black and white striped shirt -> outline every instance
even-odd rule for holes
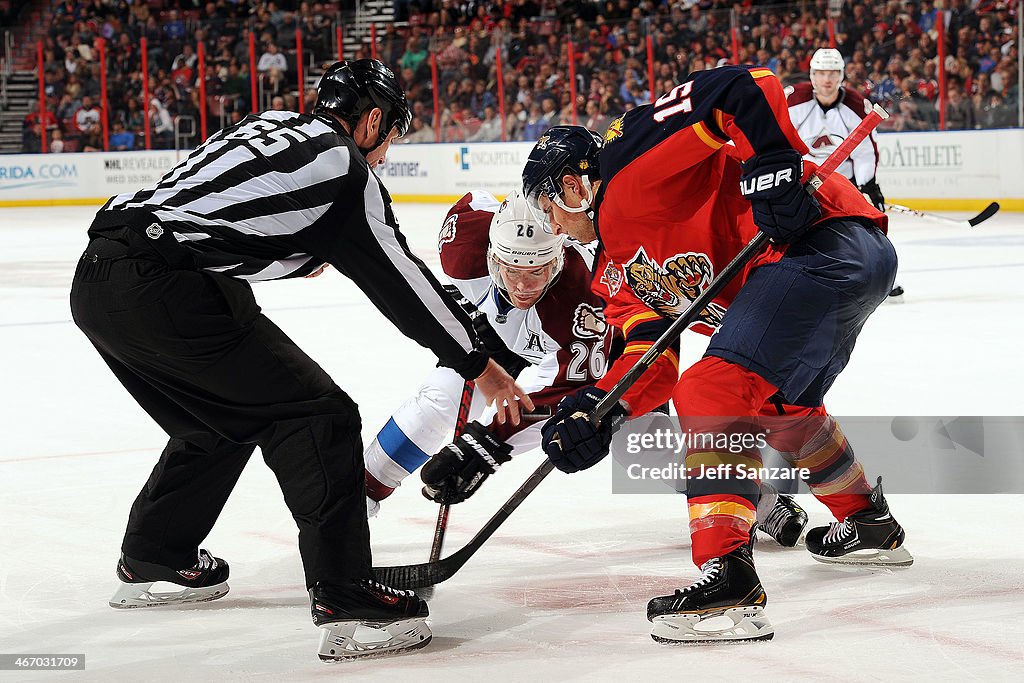
[[[151,187],[111,198],[96,218],[110,225],[119,214],[127,216],[144,210],[190,252],[198,268],[253,282],[305,276],[328,263],[349,277],[403,333],[434,352],[443,363],[473,377],[481,373],[486,359],[474,351],[470,320],[444,292],[425,264],[412,254],[392,212],[389,195],[342,126],[325,118],[280,111],[270,111],[248,116],[238,124],[218,132]]]

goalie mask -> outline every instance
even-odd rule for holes
[[[521,193],[516,191],[510,193],[492,218],[489,233],[489,245],[487,255],[488,271],[495,285],[505,298],[516,308],[527,309],[535,305],[556,280],[564,264],[564,237],[554,235],[546,223],[536,218]]]

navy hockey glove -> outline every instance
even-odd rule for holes
[[[885,213],[885,199],[874,177],[858,188],[861,193],[865,194],[872,205],[881,212]]]
[[[517,377],[529,363],[523,358],[508,348],[504,341],[492,327],[485,314],[463,296],[459,289],[453,285],[445,285],[444,289],[470,317],[480,347],[513,378]]]
[[[805,190],[802,181],[802,159],[795,149],[757,155],[743,165],[744,172],[741,179],[741,192],[751,203],[754,222],[775,244],[791,243],[813,225],[821,217],[821,209],[817,200]]]
[[[492,435],[484,426],[475,421],[467,424],[465,431],[450,444],[431,457],[421,470],[421,479],[425,485],[422,490],[425,497],[438,503],[450,505],[462,502],[469,498],[498,466],[509,461],[512,447]]]
[[[596,387],[588,387],[562,399],[554,415],[542,426],[542,447],[548,457],[559,470],[570,474],[593,467],[608,454],[613,434],[629,414],[622,404],[618,403],[602,419],[599,427],[595,427],[589,418],[589,413],[607,393]]]

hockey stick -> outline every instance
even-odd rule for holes
[[[405,589],[431,586],[451,578],[479,549],[554,468],[553,462],[546,459],[488,521],[466,546],[442,560],[415,565],[379,567],[373,569],[376,579],[388,585]],[[656,359],[767,242],[767,236],[759,232],[710,284],[707,290],[697,297],[635,365],[598,404],[589,416],[597,424],[623,394]],[[815,192],[857,146],[888,114],[876,104],[873,109],[850,135],[826,160],[806,185],[809,192]]]
[[[756,235],[711,282],[708,286],[654,343],[651,347],[599,402],[590,413],[590,421],[596,426],[629,389],[647,370],[675,341],[698,316],[768,242],[768,236],[759,231]],[[876,103],[872,110],[840,145],[832,152],[806,184],[805,188],[812,194],[819,190],[823,183],[882,120],[888,118],[888,113]]]
[[[450,578],[467,562],[553,469],[554,465],[547,458],[489,520],[467,545],[444,559],[415,565],[377,567],[373,569],[375,579],[389,586],[406,589],[422,588],[440,583]]]
[[[429,561],[434,562],[440,558],[448,523],[450,508],[450,504],[441,504],[439,511],[430,554]],[[475,386],[472,381],[466,381],[463,387],[454,434],[456,439],[462,434],[466,426],[474,392]]]
[[[440,558],[448,525],[451,505],[443,502],[439,507],[428,564],[437,562]],[[467,380],[463,386],[453,438],[457,439],[463,432],[467,423],[475,387],[472,381]],[[429,584],[421,587],[420,598],[429,599],[433,596],[433,585]]]
[[[931,220],[936,222],[970,228],[974,227],[990,218],[999,211],[1000,205],[996,202],[991,202],[986,208],[973,217],[968,219],[955,219],[940,215],[929,213],[898,204],[885,204],[886,211]]]

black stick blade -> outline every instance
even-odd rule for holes
[[[990,218],[998,212],[1001,206],[996,202],[992,202],[981,212],[967,221],[971,227],[973,227]]]

